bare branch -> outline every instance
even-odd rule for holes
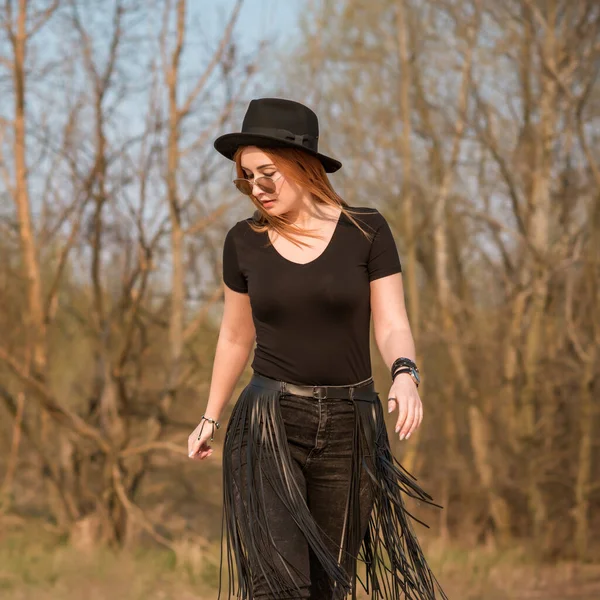
[[[48,22],[59,6],[60,0],[52,0],[51,4],[43,10],[36,14],[31,17],[33,23],[28,33],[28,37],[29,39],[33,38],[36,33]]]
[[[13,358],[13,355],[5,347],[0,347],[0,358],[16,376],[34,392],[33,397],[37,398],[40,403],[52,418],[57,422],[83,437],[94,441],[104,452],[108,453],[110,449],[109,445],[98,431],[89,425],[77,415],[70,411],[60,404],[44,385],[29,375],[26,368]]]
[[[205,71],[198,81],[181,108],[179,109],[178,120],[182,119],[188,114],[193,103],[201,90],[205,87],[208,80],[215,68],[221,61],[226,49],[230,46],[234,26],[239,15],[243,0],[237,0],[228,23],[219,45]]]
[[[157,532],[154,525],[149,520],[141,509],[130,500],[126,493],[119,467],[115,464],[112,468],[112,477],[117,495],[130,517],[139,523],[143,529],[147,531],[149,535],[159,543],[174,551],[175,549],[172,542]]]

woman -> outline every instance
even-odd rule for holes
[[[378,347],[391,372],[392,384],[388,397],[389,413],[397,408],[396,433],[406,440],[421,423],[423,412],[418,393],[419,373],[413,359],[414,347],[404,307],[400,260],[389,226],[377,209],[350,206],[334,192],[326,174],[338,170],[342,163],[318,152],[318,119],[312,110],[291,100],[265,98],[251,101],[240,132],[223,135],[214,144],[218,152],[236,162],[238,190],[250,197],[256,209],[253,217],[237,222],[225,236],[223,259],[225,305],[205,415],[189,438],[189,457],[200,460],[212,455],[210,445],[222,413],[256,343],[252,377],[235,404],[225,434],[223,460],[224,509],[230,596],[238,578],[237,599],[310,599],[356,598],[357,578],[372,599],[432,599],[445,596],[425,560],[405,509],[402,493],[431,504],[431,499],[391,454],[380,400],[371,376],[369,330],[371,313]],[[365,582],[357,572],[357,560],[365,563]]]

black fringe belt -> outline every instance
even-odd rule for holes
[[[372,382],[357,387],[339,386],[298,386],[262,376],[255,373],[234,406],[225,435],[223,454],[223,482],[224,498],[221,543],[221,562],[218,599],[220,599],[223,559],[223,528],[226,532],[230,598],[232,593],[240,600],[252,600],[252,569],[259,569],[269,583],[274,598],[282,598],[298,587],[293,575],[274,547],[262,494],[261,476],[263,468],[278,475],[273,484],[335,586],[333,600],[344,598],[351,593],[353,600],[357,598],[356,579],[373,600],[449,600],[428,566],[409,518],[429,527],[406,510],[402,494],[440,508],[391,453],[381,402]],[[285,427],[280,411],[279,398],[284,393],[313,396],[317,400],[326,398],[349,398],[355,409],[354,447],[351,478],[346,506],[343,537],[339,555],[334,557],[326,546],[297,483],[293,477]],[[360,541],[359,506],[359,483],[362,469],[366,469],[373,486],[374,502],[366,533]],[[238,487],[234,474],[233,456],[240,456],[242,437],[245,442],[247,483],[244,515],[235,510],[235,494]],[[356,561],[362,561],[366,567],[365,583],[357,574]],[[350,548],[361,548],[356,556],[349,552]],[[371,467],[365,457],[368,453],[372,458]],[[236,595],[235,577],[239,583]]]

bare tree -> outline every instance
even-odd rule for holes
[[[162,545],[173,547],[174,517],[158,524],[176,497],[170,494],[144,507],[141,492],[144,480],[171,456],[186,459],[186,439],[194,424],[185,405],[203,384],[197,356],[200,334],[210,332],[209,308],[221,299],[220,279],[203,281],[206,299],[194,313],[187,308],[190,290],[186,270],[201,259],[195,256],[199,239],[210,248],[210,232],[232,204],[227,201],[211,206],[201,200],[211,162],[201,159],[214,133],[230,118],[255,70],[253,63],[233,55],[234,29],[241,5],[238,1],[205,69],[194,69],[196,80],[182,102],[180,68],[186,47],[186,2],[156,1],[150,18],[137,0],[115,0],[108,11],[78,0],[69,0],[41,15],[27,14],[27,3],[22,1],[16,30],[10,14],[4,23],[15,50],[12,64],[16,108],[14,182],[6,188],[14,191],[27,293],[28,340],[17,340],[8,321],[2,323],[11,346],[0,344],[0,369],[10,375],[0,387],[4,407],[14,419],[13,458],[5,480],[6,488],[16,485],[17,444],[21,431],[37,454],[42,472],[51,485],[46,504],[59,526],[79,545],[103,541],[120,546],[134,541],[141,530]],[[56,81],[77,82],[79,93],[72,95],[70,87],[53,86],[56,111],[68,105],[71,112],[64,114],[63,126],[34,139],[49,159],[45,193],[53,199],[70,195],[61,205],[39,200],[47,208],[35,229],[27,188],[33,176],[24,163],[33,152],[25,147],[26,73],[36,72],[25,64],[26,29],[37,30],[54,14],[55,18],[45,35],[56,35],[66,59],[52,73]],[[39,407],[53,435],[41,440],[27,414],[25,399]],[[151,60],[135,79],[130,74],[132,49],[150,51]],[[182,126],[195,120],[202,125],[190,136]],[[44,105],[34,102],[36,117],[45,118]],[[221,92],[220,79],[224,76],[235,81]],[[146,113],[140,111],[139,97],[147,98]],[[165,262],[171,267],[163,272],[156,267]],[[131,101],[137,102],[135,115],[131,115]],[[162,275],[168,272],[172,278],[169,284]],[[64,365],[65,347],[70,355]],[[6,174],[12,166],[4,162]]]
[[[428,472],[434,486],[439,483],[445,519],[460,507],[461,519],[443,521],[443,532],[507,544],[515,535],[531,538],[543,553],[570,552],[562,543],[573,525],[554,516],[574,511],[574,540],[581,557],[589,546],[590,510],[595,498],[592,434],[597,426],[591,393],[599,378],[596,353],[598,305],[591,300],[596,278],[584,265],[598,265],[592,241],[598,206],[597,106],[592,101],[597,91],[599,17],[597,3],[515,1],[496,3],[469,0],[389,1],[377,4],[348,0],[334,8],[327,2],[313,2],[304,26],[303,59],[292,76],[298,88],[309,85],[312,73],[319,72],[319,110],[332,121],[328,136],[348,167],[339,177],[350,204],[374,204],[384,211],[398,236],[410,311],[424,376],[427,423],[418,438],[402,445],[405,465]],[[473,512],[462,509],[472,489],[479,490]],[[579,303],[589,308],[580,320],[572,315]],[[444,455],[443,468],[436,456]]]

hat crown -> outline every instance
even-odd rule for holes
[[[276,98],[261,98],[252,100],[249,104],[242,126],[242,133],[269,134],[289,140],[317,151],[319,132],[318,117],[311,109],[296,101]],[[286,134],[292,134],[293,138]]]
[[[215,149],[230,160],[234,160],[235,155],[239,148],[245,146],[256,146],[264,148],[290,148],[301,149],[318,158],[327,173],[333,173],[342,167],[341,162],[318,151],[319,131],[318,118],[314,111],[299,102],[281,98],[258,98],[250,101],[243,120],[241,131],[221,135],[214,142]]]

